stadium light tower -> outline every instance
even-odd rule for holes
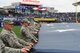
[[[76,14],[75,12],[76,17],[75,15],[76,19],[76,23],[78,23],[78,2],[77,4],[78,0],[75,0],[76,2],[72,4],[75,6],[75,10]]]
[[[78,23],[78,5],[76,4],[76,23]],[[76,3],[77,3],[78,0],[76,0]]]

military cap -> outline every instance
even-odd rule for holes
[[[10,21],[12,20],[6,19],[4,21],[3,19],[3,24],[14,24],[14,22]]]

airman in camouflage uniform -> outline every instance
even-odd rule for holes
[[[36,23],[37,22],[34,22],[33,27],[38,30],[40,30],[40,24]]]
[[[26,28],[28,28],[31,34],[32,33],[37,39],[38,37],[38,32],[40,31],[34,28],[33,27],[33,26],[29,24],[30,25]]]
[[[31,49],[32,45],[28,43],[21,39],[17,38],[16,34],[12,31],[13,22],[12,22],[9,20],[4,20],[3,23],[3,30],[1,31],[1,35],[0,36],[2,40],[6,47],[7,46],[13,48],[21,49],[22,48],[27,48],[25,49],[29,51]]]
[[[38,38],[39,35],[38,34],[40,30],[41,25],[39,24],[41,23],[32,22],[34,23],[31,22],[28,27],[32,34],[36,36],[34,37]]]
[[[26,40],[26,41],[37,43],[37,39],[38,40],[31,32],[28,27],[28,20],[22,20],[22,24],[21,31],[21,35],[22,39]],[[33,40],[34,41],[32,41],[32,40]]]
[[[6,47],[2,40],[0,38],[0,53],[26,53],[28,52],[24,49],[26,48],[18,49],[14,48]]]

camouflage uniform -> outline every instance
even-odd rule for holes
[[[8,47],[6,47],[3,43],[1,39],[0,40],[0,53],[21,53],[21,50],[20,49],[16,49]]]
[[[38,39],[31,33],[28,27],[26,27],[22,26],[21,29],[21,35],[22,39],[26,40],[27,41],[32,42],[32,40],[35,42],[37,42]]]
[[[2,53],[4,49],[5,46],[1,40],[0,41],[0,53]]]
[[[31,26],[37,30],[40,30],[40,26],[37,25],[39,24],[35,24]]]
[[[29,30],[33,32],[33,33],[36,32],[40,31],[34,28],[32,27],[34,26],[29,26],[29,28],[28,26]]]
[[[27,44],[27,42],[26,42],[21,39],[17,38],[16,34],[12,31],[10,31],[3,29],[1,33],[1,38],[5,45],[13,48],[22,48],[26,46]],[[4,34],[4,32],[5,32],[5,33]]]
[[[33,35],[35,35],[36,38],[39,38],[38,32],[39,33],[39,30],[40,30],[40,25],[36,23],[36,24],[32,24],[31,26],[28,27]],[[37,25],[36,24],[37,24]]]
[[[37,39],[38,37],[38,33],[39,31],[31,26],[28,26],[28,28],[31,34],[32,33]]]

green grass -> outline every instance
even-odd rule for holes
[[[13,29],[14,32],[16,33],[17,37],[20,37],[20,30],[21,26],[14,26]],[[2,29],[0,26],[0,31],[1,33]]]

